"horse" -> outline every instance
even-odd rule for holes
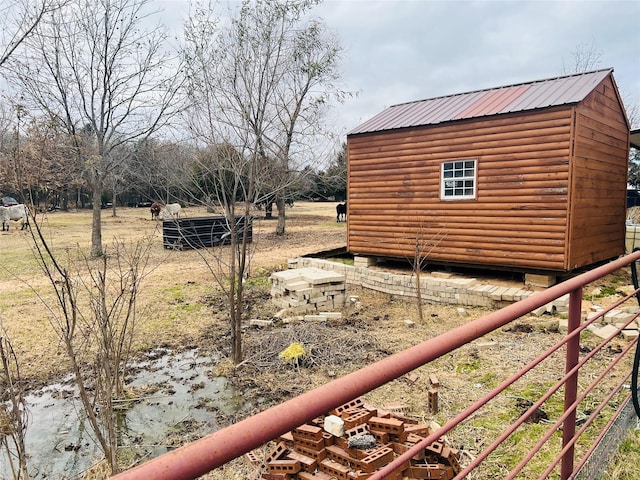
[[[150,209],[152,220],[158,220],[159,216],[160,213],[162,208],[160,204],[156,202],[155,202],[151,205]]]
[[[336,221],[339,222],[343,221],[346,222],[347,208],[347,203],[345,200],[345,203],[336,205],[336,211],[337,215],[336,217]]]

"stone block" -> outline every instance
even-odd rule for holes
[[[374,257],[368,257],[356,255],[355,257],[354,255],[354,266],[363,267],[367,267],[375,265],[377,263],[377,259]]]
[[[250,326],[263,327],[268,327],[273,325],[273,321],[272,320],[254,319],[250,319],[249,324]]]
[[[489,297],[493,300],[501,301],[502,299],[502,295],[509,289],[506,287],[495,287],[490,293]]]
[[[612,325],[606,325],[592,331],[593,333],[594,334],[601,338],[606,339],[610,337],[612,335],[617,332],[618,329],[614,326]]]
[[[526,273],[524,281],[525,285],[529,285],[533,286],[546,288],[555,285],[557,279],[555,275],[550,275],[532,274]]]
[[[570,297],[569,293],[564,295],[556,299],[553,303],[558,307],[568,307],[569,305]]]
[[[546,305],[539,307],[531,312],[532,315],[537,316],[541,316],[547,313],[547,309]]]
[[[344,421],[339,417],[335,415],[327,415],[324,420],[324,430],[329,433],[335,436],[340,437],[344,434]]]

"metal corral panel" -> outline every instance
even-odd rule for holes
[[[500,87],[394,105],[388,108],[351,131],[348,135],[395,129],[439,124],[444,122],[541,109],[550,107],[575,104],[583,100],[605,78],[612,73],[613,69],[605,69],[597,71],[566,76],[520,84]]]
[[[163,220],[163,245],[166,248],[179,249],[187,249],[207,247],[229,243],[230,241],[230,226],[225,216],[210,216],[208,217],[197,217],[167,220]],[[245,222],[245,216],[238,216],[235,218],[238,234],[242,234],[243,229]],[[250,218],[248,228],[248,240],[252,241],[252,221]]]

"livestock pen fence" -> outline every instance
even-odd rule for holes
[[[635,264],[640,258],[640,250],[570,279],[492,313],[416,345],[227,427],[120,474],[117,479],[189,479],[198,477],[322,415],[490,333],[502,328],[530,312],[569,293],[568,333],[553,346],[504,380],[486,395],[462,410],[438,429],[368,477],[373,480],[388,478],[408,461],[441,437],[462,426],[503,393],[520,378],[540,367],[542,363],[560,353],[564,354],[565,372],[561,378],[550,378],[551,386],[500,434],[488,441],[489,445],[464,464],[456,479],[472,477],[474,472],[557,392],[563,395],[563,408],[557,419],[536,429],[532,447],[520,458],[512,459],[503,475],[494,478],[530,478],[591,479],[600,478],[603,467],[635,418],[634,407],[638,412],[637,395],[638,360],[637,337],[630,339],[622,349],[612,348],[612,342],[625,329],[637,324],[639,312],[613,328],[610,335],[588,351],[580,352],[581,335],[589,326],[601,321],[607,313],[624,305],[635,305],[639,292]],[[630,265],[632,269],[636,290],[609,307],[586,319],[582,316],[582,293],[585,286]],[[552,448],[552,456],[547,455],[541,470],[523,477],[523,469],[545,448]],[[589,376],[585,375],[585,365],[590,365]],[[584,411],[585,415],[577,418],[577,411]],[[600,355],[606,348],[611,355]],[[588,400],[588,409],[582,406]]]

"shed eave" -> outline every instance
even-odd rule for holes
[[[489,115],[478,115],[476,116],[430,123],[421,123],[409,124],[391,128],[386,128],[365,130],[357,131],[357,128],[347,133],[347,137],[377,133],[386,133],[396,131],[400,131],[415,128],[424,128],[439,126],[456,124],[466,122],[475,121],[479,119],[485,119],[489,120],[500,117],[504,117],[512,115],[519,115],[523,113],[536,113],[541,111],[562,108],[572,108],[581,102],[572,102],[559,105],[553,105],[531,109],[523,109]],[[640,142],[640,137],[637,141]]]

